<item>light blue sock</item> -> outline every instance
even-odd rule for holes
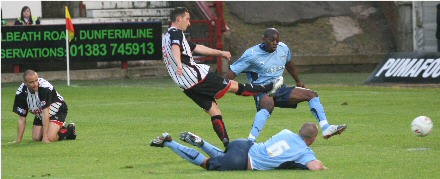
[[[329,126],[325,113],[324,108],[320,102],[320,101],[319,97],[314,97],[316,98],[312,98],[309,102],[309,106],[312,113],[316,118],[317,119],[322,130],[324,130]]]
[[[194,164],[195,165],[200,166],[206,158],[205,156],[196,150],[182,145],[174,141],[170,141],[172,142],[166,142],[165,141],[164,146],[168,147],[172,150],[177,154],[188,161]]]
[[[216,147],[212,145],[204,140],[204,145],[201,147],[200,148],[212,158],[213,157],[217,156],[224,155],[224,152]]]
[[[265,109],[261,109],[261,110],[256,113],[256,114],[252,128],[248,138],[248,140],[255,141],[257,141],[256,140],[260,134],[265,125],[267,120],[270,116],[270,112]]]

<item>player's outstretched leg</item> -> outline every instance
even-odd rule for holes
[[[272,81],[273,86],[272,90],[268,91],[266,94],[272,97],[272,95],[273,97],[275,93],[283,84],[283,76],[281,76],[277,78]]]
[[[182,132],[180,135],[180,140],[181,140],[194,146],[198,146],[200,148],[211,157],[213,157],[224,154],[224,152],[216,147],[205,141],[200,137],[190,132]]]
[[[185,142],[194,146],[202,147],[204,144],[204,142],[202,138],[190,132],[182,132],[180,135],[180,140],[184,141]]]
[[[261,110],[257,112],[255,116],[253,125],[249,135],[248,140],[255,142],[257,138],[258,138],[264,127],[271,114],[269,112],[267,109],[261,109]]]
[[[346,123],[341,125],[330,125],[327,129],[322,131],[322,134],[325,139],[327,139],[335,135],[338,135],[342,133],[347,127]]]
[[[166,132],[165,132],[161,135],[163,136],[159,136],[152,140],[152,143],[151,141],[150,146],[157,147],[164,147],[165,142],[170,142],[172,141],[172,137]]]
[[[247,84],[243,84],[239,83],[238,85],[238,89],[236,93],[236,95],[248,96],[252,96],[257,94],[264,93],[268,94],[269,96],[273,96],[278,89],[282,86],[283,82],[283,78],[282,76],[272,81],[272,83],[265,85]]]
[[[222,142],[225,147],[228,145],[229,141],[229,137],[221,115],[216,115],[211,117],[211,120],[213,128],[219,138]]]
[[[322,134],[325,139],[327,139],[335,135],[341,134],[347,127],[347,125],[346,124],[340,125],[331,125],[329,124],[325,113],[324,108],[320,102],[320,101],[319,97],[313,97],[309,102],[309,106],[312,113],[316,118],[322,130]]]
[[[205,156],[196,150],[182,145],[172,140],[172,137],[166,132],[162,134],[162,136],[157,137],[151,141],[150,146],[157,147],[163,147],[165,146],[169,148],[181,157],[194,164],[194,165],[201,166],[201,165],[206,158]]]

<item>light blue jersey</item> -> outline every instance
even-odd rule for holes
[[[272,137],[272,138],[265,142],[259,143],[254,144],[250,149],[248,155],[251,160],[252,170],[266,170],[279,169],[300,168],[304,169],[306,164],[311,161],[316,160],[316,157],[314,153],[306,144],[300,136],[296,134],[289,130],[285,129],[280,132]]]
[[[272,53],[267,52],[263,50],[264,44],[255,45],[244,52],[244,54],[235,62],[229,67],[237,76],[241,73],[246,73],[249,83],[260,84],[264,85],[270,83],[274,79],[282,75],[284,71],[286,63],[290,62],[292,57],[289,49],[287,45],[279,41],[276,51]]]

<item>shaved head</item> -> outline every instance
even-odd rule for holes
[[[264,38],[268,38],[273,36],[275,34],[279,35],[279,33],[277,29],[273,28],[270,28],[266,29],[266,30],[263,35]]]
[[[35,71],[31,70],[26,70],[23,74],[23,80],[26,81],[26,77],[30,75],[36,75],[37,73]]]
[[[316,124],[312,123],[305,123],[300,130],[299,133],[302,138],[309,141],[316,137],[318,133],[318,128]]]

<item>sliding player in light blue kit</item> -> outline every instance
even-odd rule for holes
[[[324,109],[316,92],[306,88],[300,78],[290,51],[287,45],[279,41],[279,32],[273,28],[269,28],[264,32],[263,39],[263,43],[254,46],[245,51],[243,55],[235,62],[230,66],[230,70],[225,75],[225,79],[233,79],[241,73],[246,73],[249,82],[253,84],[258,84],[262,85],[270,83],[274,79],[281,77],[286,69],[296,82],[296,86],[287,87],[285,84],[275,92],[274,96],[270,96],[263,94],[254,96],[257,110],[252,128],[250,133],[248,139],[255,142],[275,107],[286,108],[296,108],[299,102],[308,101],[311,112],[316,118],[322,130],[323,137],[327,139],[334,135],[342,133],[346,129],[347,125],[329,125]]]
[[[301,128],[298,135],[289,130],[285,129],[280,132],[265,142],[257,143],[244,139],[240,139],[230,142],[225,151],[223,151],[205,141],[198,136],[190,132],[182,132],[179,138],[183,141],[200,148],[212,158],[207,158],[195,149],[184,146],[172,140],[171,136],[167,133],[163,133],[162,136],[155,138],[150,145],[154,147],[168,147],[180,156],[193,164],[209,170],[225,171],[234,170],[263,170],[286,169],[319,170],[327,169],[316,157],[314,153],[309,147],[316,139],[318,132],[318,128],[316,124],[310,123],[306,123]]]

